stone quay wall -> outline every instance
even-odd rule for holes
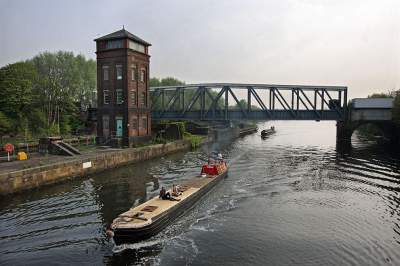
[[[185,140],[181,140],[165,144],[159,144],[137,148],[132,148],[109,152],[96,153],[80,156],[74,159],[63,162],[40,166],[32,168],[19,170],[7,173],[0,173],[0,195],[5,195],[63,181],[71,178],[84,176],[105,170],[132,163],[143,161],[175,152],[189,150],[191,147],[191,143]]]

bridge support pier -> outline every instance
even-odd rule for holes
[[[336,128],[336,136],[337,142],[351,142],[351,138],[353,130],[352,129],[351,125],[345,121],[337,121]]]

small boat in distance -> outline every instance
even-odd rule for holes
[[[178,186],[177,191],[165,190],[155,197],[136,207],[132,208],[115,218],[106,233],[108,236],[112,237],[117,245],[125,243],[132,243],[149,238],[157,234],[178,217],[191,208],[198,200],[227,175],[228,169],[226,164],[219,153],[218,159],[214,160],[210,160],[202,166],[201,174],[191,179],[184,182]],[[168,194],[170,197],[163,197]]]
[[[270,129],[266,129],[265,131],[265,129],[261,131],[261,137],[264,138],[265,138],[272,134],[276,132],[275,129],[274,125],[273,127],[272,125]]]

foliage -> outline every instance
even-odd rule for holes
[[[372,138],[375,136],[381,136],[382,134],[382,132],[380,128],[375,125],[371,123],[372,124],[364,124],[358,127],[357,129],[358,133],[364,137],[368,138]]]
[[[241,107],[243,110],[247,110],[247,106],[248,106],[247,100],[243,99],[242,99],[240,100],[239,101],[240,105],[237,103],[235,104],[237,105],[232,106],[231,109],[234,110],[240,110],[240,107],[241,105]],[[251,109],[254,110],[261,110],[261,108],[259,106],[251,105]]]
[[[11,128],[11,123],[8,118],[7,118],[3,112],[0,112],[0,134],[3,135],[9,133]]]
[[[162,85],[160,85],[160,81],[159,79],[154,77],[155,78],[150,78],[150,79],[149,83],[150,87],[157,87]]]
[[[392,97],[392,93],[390,92],[388,93],[374,93],[368,96],[368,98],[388,98]]]
[[[171,124],[175,124],[178,128],[181,135],[182,136],[183,136],[186,130],[185,129],[185,122],[177,121],[179,122],[171,122]]]
[[[168,127],[172,125],[172,126],[180,132],[175,136],[180,135],[185,140],[186,140],[190,141],[192,149],[193,148],[194,149],[200,146],[204,137],[202,136],[194,135],[190,134],[192,133],[186,132],[186,127],[185,122],[179,121],[166,121],[160,123]],[[164,135],[164,137],[160,136],[158,136],[154,139],[153,143],[166,143],[168,139],[169,140],[173,140],[172,138]]]
[[[27,126],[27,121],[29,121],[29,115],[33,108],[35,97],[34,92],[34,88],[37,77],[37,72],[33,65],[29,62],[20,62],[8,65],[0,69],[0,111],[10,120],[10,130],[13,132],[17,132]]]
[[[184,139],[190,141],[192,149],[194,149],[200,146],[204,137],[203,136],[195,135],[192,134],[188,132],[185,132],[184,135]]]
[[[40,136],[45,136],[48,134],[48,130],[46,118],[45,114],[39,109],[34,109],[30,115],[30,120],[31,124],[30,127],[30,132],[37,136],[42,137]]]
[[[80,111],[85,109],[89,106],[93,92],[96,88],[96,62],[81,55],[76,56],[70,52],[59,51],[55,53],[45,52],[40,54],[29,60],[8,65],[0,69],[0,110],[11,124],[8,130],[11,134],[28,136],[33,135],[38,136],[56,134],[67,134],[84,125],[80,118]],[[2,135],[7,127],[2,126]]]
[[[168,77],[161,79],[154,77],[152,78],[151,78],[149,83],[150,85],[150,87],[169,86],[184,85],[185,83],[185,82],[172,77]]]
[[[96,87],[96,63],[92,60],[87,60],[81,55],[75,56],[70,52],[64,52],[60,51],[56,53],[45,52],[34,57],[32,60],[38,72],[39,82],[36,93],[40,96],[40,106],[42,106],[42,111],[46,114],[48,127],[53,127],[57,124],[58,133],[66,133],[70,131],[69,120],[68,115],[79,115],[80,107],[87,107],[92,93]],[[81,106],[77,105],[78,102]]]
[[[172,77],[168,77],[161,79],[154,77],[150,79],[150,87],[176,86],[181,85],[185,85],[185,82]],[[187,106],[195,94],[195,90],[189,89],[184,91],[184,98],[185,106]],[[157,96],[158,97],[152,98],[152,105],[153,109],[157,110],[161,110],[162,102],[161,97]],[[170,90],[165,92],[164,104],[166,105],[170,100],[173,96],[176,90]],[[200,110],[200,98],[197,98],[196,102],[192,106],[191,110]],[[205,100],[205,105],[207,109],[211,106],[212,100],[207,94]],[[217,108],[223,110],[224,102],[222,98],[220,98],[217,104]],[[179,101],[175,101],[175,105],[171,106],[172,111],[179,108]],[[214,98],[219,94],[215,91],[209,90],[210,95]]]

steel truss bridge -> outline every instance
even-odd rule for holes
[[[198,84],[160,87],[150,87],[150,94],[152,105],[152,120],[202,120],[215,121],[238,120],[332,120],[342,121],[346,120],[347,104],[347,87],[337,86],[312,86],[290,85],[248,84],[222,83],[206,83]]]

